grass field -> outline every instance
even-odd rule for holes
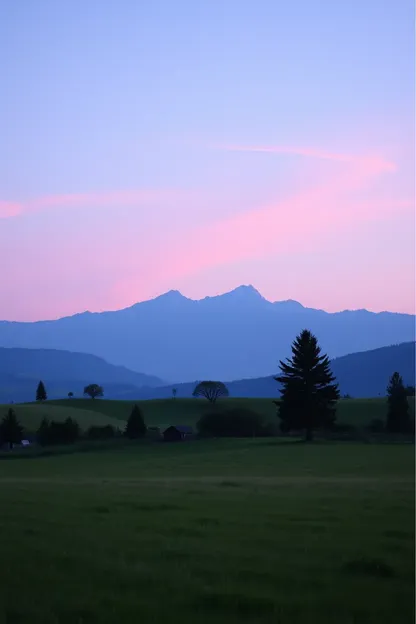
[[[86,430],[90,426],[96,426],[113,425],[115,428],[120,426],[119,420],[104,412],[87,409],[88,405],[79,405],[76,410],[71,406],[46,402],[41,404],[5,405],[0,406],[0,417],[6,414],[10,406],[14,409],[19,420],[23,425],[26,431],[31,432],[35,432],[43,418],[60,422],[69,417],[75,418],[78,422],[82,429]]]
[[[14,405],[18,417],[27,429],[31,431],[35,430],[44,416],[50,419],[63,420],[69,416],[75,418],[83,429],[96,424],[111,424],[124,428],[124,424],[116,421],[126,421],[135,402],[98,399],[69,399],[57,401],[49,401],[44,404]],[[172,424],[195,425],[203,412],[210,409],[209,403],[204,399],[162,399],[164,400],[136,401],[142,410],[147,425],[168,425]],[[337,412],[337,421],[342,423],[363,426],[367,425],[374,419],[385,420],[387,407],[386,399],[353,399],[339,401]],[[217,406],[231,408],[241,406],[247,407],[263,415],[267,421],[277,423],[276,409],[271,399],[247,399],[227,398],[217,402]],[[414,418],[415,403],[413,398],[409,401]],[[9,405],[2,405],[0,409],[0,414],[7,411]]]
[[[210,440],[170,444],[139,445],[118,450],[26,460],[3,461],[0,466],[1,524],[0,623],[30,622],[39,624],[128,623],[234,624],[242,622],[276,624],[322,623],[405,624],[413,622],[414,574],[414,445],[306,444],[265,440]]]

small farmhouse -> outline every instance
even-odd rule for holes
[[[189,437],[193,435],[193,431],[192,427],[184,425],[171,425],[165,429],[162,434],[164,441],[179,441],[184,440]]]

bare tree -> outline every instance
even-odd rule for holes
[[[218,398],[223,397],[229,397],[229,392],[227,388],[223,382],[217,381],[203,381],[198,383],[193,392],[193,397],[203,397],[207,399],[210,403],[215,403]]]

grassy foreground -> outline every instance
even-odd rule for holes
[[[44,416],[50,419],[63,420],[69,416],[76,419],[82,428],[86,429],[91,425],[102,425],[111,424],[122,428],[130,413],[134,402],[99,399],[64,399],[66,400],[48,401],[43,404],[29,404],[13,406],[19,419],[28,430],[35,431]],[[195,425],[203,412],[212,408],[205,399],[164,399],[160,400],[137,401],[144,414],[146,425],[168,425],[172,424]],[[340,400],[337,409],[337,419],[339,423],[350,424],[358,427],[367,425],[374,419],[386,420],[387,404],[386,399],[360,399]],[[226,408],[243,407],[251,409],[263,415],[267,421],[277,423],[276,409],[271,399],[250,399],[228,398],[217,401],[217,406]],[[415,406],[415,399],[409,399],[410,408],[414,418]],[[0,409],[0,415],[6,412],[10,405],[2,405]]]
[[[305,444],[264,440],[212,440],[142,446],[96,453],[2,462],[0,477],[1,515],[0,622],[64,623],[167,622],[186,624],[231,624],[243,622],[279,624],[318,623],[409,624],[413,621],[414,581],[414,445]]]

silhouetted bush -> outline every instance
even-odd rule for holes
[[[87,438],[93,440],[100,440],[114,438],[116,435],[116,429],[110,425],[104,426],[92,426],[87,430],[86,435]]]
[[[235,408],[230,410],[210,412],[203,415],[197,423],[197,430],[201,436],[230,437],[248,437],[272,435],[272,430],[269,424],[265,424],[262,416],[251,410],[243,408]]]

